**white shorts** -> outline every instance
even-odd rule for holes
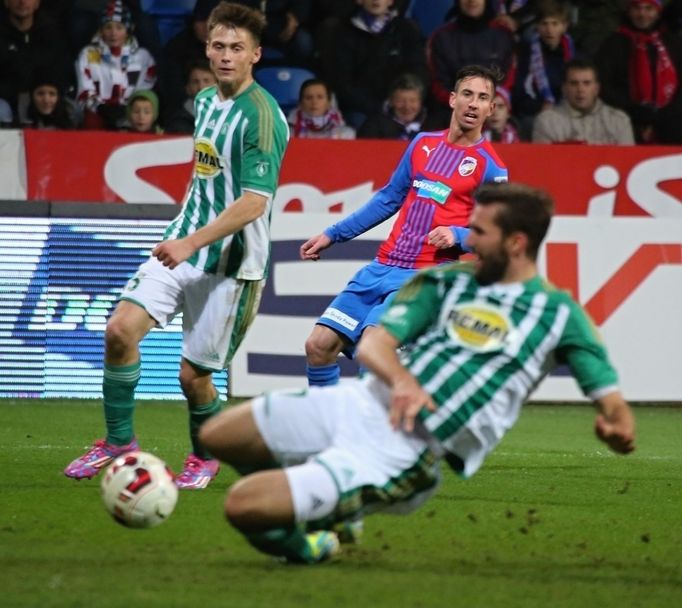
[[[413,434],[394,430],[390,425],[386,406],[379,401],[362,380],[349,380],[332,387],[315,388],[299,392],[276,392],[255,399],[253,403],[254,419],[265,442],[278,462],[286,467],[310,461],[322,464],[331,475],[338,489],[339,500],[333,519],[344,520],[377,510],[406,513],[422,504],[436,489],[439,479],[438,459],[425,440]]]
[[[137,272],[123,289],[120,299],[139,304],[163,329],[178,313],[183,312],[183,345],[182,356],[192,363],[209,370],[218,371],[227,367],[255,316],[260,302],[264,281],[247,281],[205,273],[184,262],[171,271],[153,256],[139,267]]]

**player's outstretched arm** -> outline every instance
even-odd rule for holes
[[[312,260],[317,261],[320,257],[320,252],[328,248],[332,245],[332,240],[325,233],[321,233],[305,242],[300,248],[300,258],[303,260]]]
[[[632,452],[635,448],[635,419],[630,407],[619,392],[615,391],[596,400],[600,411],[595,421],[595,432],[598,438],[609,446],[613,451],[624,454]]]

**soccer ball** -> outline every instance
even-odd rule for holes
[[[151,528],[159,525],[171,515],[177,502],[178,490],[174,482],[174,475],[162,460],[151,454],[139,450],[121,455],[112,462],[106,470],[101,483],[102,499],[107,510],[118,523],[124,526],[134,528]]]

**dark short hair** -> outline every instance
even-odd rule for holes
[[[596,65],[592,60],[584,58],[574,58],[565,63],[564,69],[564,81],[566,81],[569,70],[590,70],[595,74],[595,78],[599,83],[599,74],[598,69]]]
[[[318,85],[323,86],[325,89],[327,94],[327,98],[331,100],[332,94],[330,87],[326,81],[320,78],[311,78],[304,81],[301,85],[299,91],[299,102],[302,101],[305,90],[311,86]]]
[[[503,72],[495,65],[488,67],[481,65],[471,64],[463,67],[457,71],[453,90],[456,91],[463,80],[470,78],[479,77],[489,81],[491,83],[493,96],[495,95],[497,86],[503,80]]]
[[[248,31],[254,39],[257,45],[260,45],[266,22],[264,14],[259,11],[246,6],[222,1],[212,10],[208,18],[207,30],[209,34],[216,26],[221,25],[232,28],[242,28]]]
[[[515,232],[520,232],[528,236],[528,246],[527,255],[532,258],[536,258],[540,246],[547,233],[553,212],[554,204],[553,200],[547,192],[524,184],[523,183],[490,183],[480,186],[474,193],[474,198],[477,205],[501,204],[502,208],[496,215],[495,222],[500,228],[504,236],[508,236]]]
[[[406,72],[401,74],[393,80],[389,88],[389,97],[397,91],[417,91],[419,94],[422,101],[425,97],[426,93],[426,88],[423,80],[413,73]]]
[[[537,21],[549,18],[555,18],[567,22],[570,20],[570,6],[563,0],[538,0],[535,11]]]

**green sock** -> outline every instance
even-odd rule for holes
[[[245,537],[251,545],[260,551],[275,556],[286,558],[290,562],[310,564],[316,561],[311,551],[310,546],[303,531],[297,525],[290,528],[274,528],[265,532],[255,533],[244,533]]]
[[[200,426],[211,417],[218,413],[221,409],[221,404],[219,396],[216,396],[214,400],[207,404],[202,405],[189,408],[189,419],[190,437],[192,446],[192,450],[195,455],[202,459],[209,459],[213,458],[200,443],[198,438]]]
[[[141,366],[139,361],[133,364],[125,366],[114,366],[105,364],[103,376],[103,391],[104,411],[107,431],[106,442],[116,445],[124,445],[131,442],[134,436],[133,429],[133,416],[135,404],[134,393],[140,377]]]

